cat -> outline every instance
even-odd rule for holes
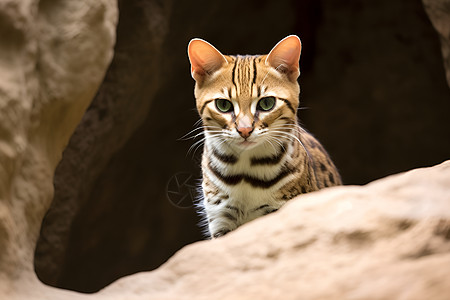
[[[316,139],[299,125],[297,118],[300,88],[297,79],[300,75],[299,62],[302,45],[300,39],[293,34],[278,42],[268,55],[246,56],[225,56],[209,43],[201,39],[192,39],[188,46],[188,55],[191,65],[191,74],[195,82],[195,90],[196,106],[202,122],[205,143],[202,158],[202,208],[205,214],[209,236],[213,238],[217,238],[256,218],[278,210],[284,203],[298,195],[341,184],[341,177],[326,151]]]

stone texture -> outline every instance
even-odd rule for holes
[[[447,299],[450,292],[450,197],[450,160],[435,167],[415,170],[376,181],[365,186],[352,186],[332,188],[298,197],[286,205],[278,212],[250,223],[222,238],[192,244],[181,250],[156,271],[134,275],[121,279],[97,294],[113,298],[119,295],[127,299],[145,299],[151,295],[152,299],[412,299]]]
[[[20,285],[30,283],[41,285],[37,280],[32,263],[42,219],[50,204],[53,196],[52,178],[64,148],[103,79],[107,67],[111,60],[114,41],[117,10],[115,1],[27,1],[1,0],[0,6],[0,88],[0,278],[0,299],[13,299],[8,295],[24,288]]]
[[[423,0],[424,5],[427,13],[434,27],[438,33],[441,43],[441,47],[444,64],[446,71],[446,76],[449,87],[450,87],[450,0]]]
[[[377,181],[362,187],[353,186],[333,188],[298,197],[276,213],[257,220],[220,239],[198,243],[185,247],[155,272],[137,274],[124,278],[101,291],[98,295],[113,298],[119,295],[128,299],[146,299],[150,294],[153,299],[375,299],[447,299],[450,292],[450,184],[450,160],[436,167],[416,170]]]

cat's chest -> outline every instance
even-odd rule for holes
[[[275,194],[276,190],[271,188],[265,189],[258,188],[254,187],[247,183],[243,182],[235,186],[227,188],[223,191],[229,195],[228,204],[232,206],[238,207],[242,210],[247,212],[255,210],[264,205],[268,205],[272,206],[276,204]]]
[[[209,167],[205,168],[207,178],[217,187],[220,196],[226,198],[227,205],[238,207],[245,211],[250,211],[264,205],[277,206],[277,200],[275,196],[286,178],[278,181],[279,176],[283,172],[284,164],[284,160],[280,160],[278,163],[266,164],[255,164],[252,153],[240,155],[238,159],[233,163],[225,162],[211,153],[207,158]]]

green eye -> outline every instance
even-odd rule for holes
[[[258,110],[267,111],[271,110],[275,105],[276,101],[275,97],[269,96],[271,97],[265,97],[259,100],[257,107]]]
[[[229,100],[223,99],[216,99],[215,102],[217,109],[221,112],[225,113],[230,112],[233,110],[233,106],[231,102]]]

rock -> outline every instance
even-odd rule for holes
[[[72,256],[67,257],[70,234],[74,220],[86,203],[98,201],[99,197],[89,202],[93,190],[98,184],[98,178],[109,163],[115,152],[122,148],[133,133],[145,120],[155,94],[160,85],[162,68],[161,47],[167,32],[170,1],[119,1],[120,21],[117,28],[117,38],[112,62],[96,95],[70,140],[64,152],[63,157],[55,172],[55,197],[43,223],[43,228],[36,252],[36,265],[39,278],[48,284],[56,286],[68,275],[64,273],[73,262],[77,266],[83,265],[85,260],[79,261]],[[96,210],[89,206],[89,212],[98,211],[103,217],[108,216],[106,207],[114,207],[110,194],[102,209]],[[97,245],[97,241],[90,240],[88,234],[82,236],[84,246],[88,244]],[[89,225],[91,234],[105,227]],[[108,275],[100,276],[93,271],[86,272],[96,278],[102,278]],[[121,223],[116,221],[107,226],[108,230]],[[109,266],[103,265],[103,271],[110,274]],[[69,276],[75,277],[76,272],[70,270]],[[96,265],[89,260],[87,266]],[[123,243],[123,245],[131,245],[132,241]],[[126,233],[134,238],[139,235]],[[92,259],[99,263],[102,258]],[[93,221],[102,218],[97,215]],[[102,285],[109,283],[103,279]]]
[[[448,299],[450,286],[450,160],[435,167],[414,170],[404,174],[396,175],[362,186],[351,186],[332,188],[300,196],[289,202],[278,212],[256,220],[219,239],[192,244],[182,249],[156,271],[134,275],[121,279],[98,293],[107,298],[146,299],[149,295],[153,299],[413,299]]]
[[[27,291],[39,295],[39,287],[44,287],[36,278],[33,265],[34,252],[42,219],[50,204],[53,196],[53,174],[64,148],[101,82],[112,57],[117,17],[116,3],[112,0],[90,1],[27,1],[1,0],[0,5],[0,35],[2,40],[0,47],[0,189],[0,299],[13,299],[14,293]]]
[[[446,76],[449,87],[450,87],[450,0],[423,0],[424,6],[427,13],[434,27],[438,33],[441,43],[441,47],[444,64],[446,71]]]

